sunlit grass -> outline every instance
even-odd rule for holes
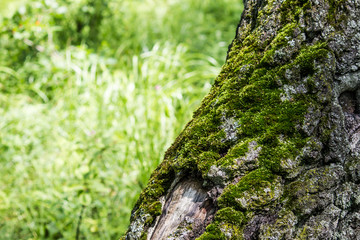
[[[48,37],[38,43],[42,50],[30,49],[36,54],[26,56],[24,62],[10,62],[14,59],[1,58],[0,67],[0,239],[75,239],[78,226],[80,239],[117,239],[127,228],[131,210],[141,189],[145,186],[151,172],[160,162],[166,149],[173,141],[209,89],[225,58],[227,47],[233,37],[241,6],[238,1],[232,0],[213,1],[177,0],[159,1],[128,1],[111,1],[117,14],[106,18],[102,29],[104,38],[95,50],[84,43],[78,45],[68,44],[62,48]],[[33,18],[29,15],[24,17],[30,30],[43,13],[42,22],[52,10],[50,8]],[[50,31],[53,27],[46,28],[44,22],[44,34],[57,34]],[[26,37],[15,40],[20,44],[27,39],[27,33],[22,33]],[[13,43],[2,35],[9,47]],[[75,1],[79,4],[86,1]]]
[[[29,0],[10,0],[12,1],[5,0],[1,0],[0,3],[0,16],[10,17],[17,9],[18,8],[26,3]]]

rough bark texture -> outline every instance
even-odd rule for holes
[[[123,239],[345,239],[359,239],[360,231],[360,0],[247,0],[235,38],[230,46],[226,62],[211,91],[186,127],[167,152],[164,161],[155,171],[133,210],[130,227]]]

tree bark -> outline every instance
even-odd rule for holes
[[[210,92],[183,131],[166,153],[164,160],[154,172],[133,210],[129,229],[123,239],[338,239],[359,239],[360,233],[360,55],[360,0],[245,0],[245,7],[235,38],[229,48],[227,59]]]

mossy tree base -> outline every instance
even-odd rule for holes
[[[360,235],[360,53],[360,0],[247,0],[235,38],[229,48],[227,60],[208,95],[183,131],[166,153],[164,161],[154,172],[133,210],[130,227],[124,239],[341,239],[354,239]],[[184,184],[189,184],[193,187],[184,188]],[[168,211],[171,207],[177,211]]]

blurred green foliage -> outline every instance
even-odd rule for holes
[[[227,47],[234,36],[236,26],[242,10],[242,1],[235,0],[70,0],[46,0],[42,1],[29,1],[9,18],[1,18],[0,28],[0,239],[118,239],[127,228],[131,209],[139,193],[146,183],[152,170],[159,164],[166,149],[190,118],[192,112],[206,93],[224,61]]]

